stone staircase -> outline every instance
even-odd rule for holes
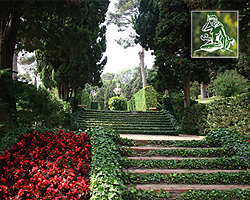
[[[88,110],[82,109],[78,116],[76,120],[77,125],[82,129],[93,128],[101,126],[108,128],[113,128],[117,133],[122,134],[144,134],[149,135],[147,134],[154,135],[178,135],[175,128],[171,123],[171,120],[164,114],[160,112],[145,112],[141,111],[139,112],[117,111],[110,111]]]
[[[212,177],[216,174],[227,173],[234,173],[247,172],[247,170],[241,169],[230,169],[230,167],[226,169],[215,168],[210,169],[202,166],[195,168],[185,167],[181,168],[175,167],[170,168],[167,166],[162,167],[164,168],[152,167],[149,163],[147,167],[144,166],[140,167],[136,166],[128,167],[124,167],[124,171],[126,174],[130,174],[138,175],[138,177],[143,174],[148,174],[149,179],[153,180],[148,180],[143,179],[142,184],[139,180],[134,182],[128,178],[127,186],[131,188],[131,183],[136,189],[149,190],[153,190],[157,192],[162,189],[171,193],[172,197],[167,199],[183,199],[181,194],[190,190],[224,190],[241,188],[242,189],[250,189],[250,182],[247,184],[241,184],[215,182],[215,183],[208,181],[208,184],[203,184],[198,175],[200,174],[204,175],[205,179],[206,179],[208,175]],[[180,160],[191,159],[195,160],[199,159],[210,160],[223,156],[219,153],[221,148],[203,147],[189,147],[173,146],[167,145],[163,147],[155,144],[148,144],[146,140],[141,140],[136,142],[135,146],[127,146],[123,147],[127,152],[124,157],[130,160],[140,160],[144,161],[151,160],[160,161],[169,160],[175,162]],[[188,156],[165,155],[161,151],[165,152],[179,150],[177,149],[185,150],[185,152],[192,151],[200,150],[202,149],[210,151],[216,151],[217,153],[205,156],[198,156],[192,155],[192,157]],[[170,177],[179,177],[180,174],[184,175],[188,174],[193,177],[195,177],[195,183],[191,183],[189,182],[185,183],[185,179],[176,183],[175,181],[161,180],[159,178],[151,179],[154,177],[161,177],[161,175],[170,175]],[[223,176],[220,177],[223,179]]]

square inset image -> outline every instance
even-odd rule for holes
[[[194,58],[238,58],[238,53],[239,49],[238,44],[239,40],[238,35],[238,30],[239,26],[238,19],[238,11],[192,11],[191,16],[191,57]]]

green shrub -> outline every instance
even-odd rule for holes
[[[127,102],[127,107],[128,111],[135,111],[136,110],[135,101],[135,96],[133,95],[131,99]]]
[[[228,97],[233,96],[237,94],[243,93],[247,91],[247,82],[242,75],[238,74],[236,70],[227,70],[223,73],[218,74],[218,75],[214,82],[214,87],[216,94],[221,96]]]
[[[221,128],[229,128],[236,129],[239,133],[241,135],[249,135],[250,131],[250,93],[246,93],[246,94],[239,95],[235,97],[221,99],[212,102],[207,105],[208,107],[207,113],[208,113],[207,117],[206,130],[204,131],[208,132],[211,130]]]
[[[109,105],[110,110],[127,110],[127,100],[123,97],[114,97],[110,98],[108,103]]]
[[[210,146],[217,147],[222,147],[227,140],[229,139],[238,140],[240,138],[238,134],[235,130],[229,129],[218,129],[214,130],[211,130],[206,136],[206,140]]]
[[[99,103],[97,102],[91,102],[91,109],[99,110]]]
[[[86,89],[83,89],[81,93],[79,95],[79,103],[82,105],[87,105],[87,108],[90,109],[91,107],[91,99],[89,94]]]
[[[58,99],[50,94],[46,89],[41,88],[37,89],[34,85],[19,82],[18,84],[16,96],[18,97],[17,102],[17,122],[19,126],[30,127],[43,127],[52,128],[61,126],[65,127],[69,126],[70,122],[70,111],[71,109],[70,104]]]
[[[182,132],[184,132],[186,134],[191,134],[200,135],[204,134],[205,129],[206,125],[207,109],[206,105],[204,104],[196,104],[189,107],[184,108],[184,112],[182,120]]]
[[[178,121],[180,124],[184,115],[184,94],[180,93],[170,93],[170,95],[168,96],[164,96],[163,99],[163,108],[164,110],[168,110]],[[191,99],[190,100],[190,104],[191,106],[197,104],[197,102]]]
[[[216,129],[218,130],[213,130],[208,133],[206,137],[206,140],[210,146],[224,147],[223,148],[227,156],[233,156],[233,158],[237,160],[237,164],[238,164],[242,167],[248,169],[250,168],[250,146],[249,144],[244,137],[240,137],[237,131],[230,129]]]
[[[149,108],[154,107],[156,107],[159,111],[161,108],[161,104],[159,101],[159,95],[156,91],[152,86],[146,86],[148,87],[143,88],[132,97],[128,103],[128,107],[130,111],[149,111]]]

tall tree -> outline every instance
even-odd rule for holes
[[[115,3],[115,12],[109,12],[109,17],[108,22],[109,24],[113,23],[119,27],[118,31],[124,31],[128,29],[129,28],[133,28],[134,20],[135,18],[138,14],[139,0],[119,0],[118,3]],[[118,38],[120,39],[115,41],[124,48],[126,48],[131,47],[135,45],[135,34],[134,30],[130,31],[127,38]],[[144,49],[142,46],[142,50],[138,53],[140,62],[142,80],[143,84],[143,87],[147,87],[146,76],[144,61],[144,58],[145,54]]]
[[[137,19],[136,24],[136,29],[139,36],[138,39],[142,46],[153,49],[156,56],[156,65],[158,68],[158,72],[156,78],[160,84],[165,87],[163,91],[166,89],[170,89],[169,87],[182,84],[184,92],[184,105],[185,107],[190,105],[190,81],[196,77],[197,73],[201,74],[201,65],[199,64],[200,60],[193,61],[190,57],[190,37],[191,39],[190,30],[191,25],[189,8],[187,6],[184,0],[180,1],[168,0],[157,1],[151,0],[142,0],[140,6],[140,14]]]
[[[26,1],[11,0],[9,1],[0,1],[0,24],[1,28],[0,39],[0,60],[1,66],[0,70],[7,69],[12,70],[12,61],[15,45],[20,49],[25,49],[29,51],[40,49],[43,58],[42,62],[51,65],[53,63],[58,66],[64,62],[64,68],[60,70],[66,80],[67,78],[66,73],[73,65],[75,72],[71,72],[70,77],[79,77],[93,83],[99,83],[101,71],[107,59],[102,59],[102,53],[105,48],[105,27],[100,28],[100,24],[104,22],[105,16],[109,2],[108,0],[99,1],[81,0],[72,0],[38,1],[34,0]],[[9,123],[9,117],[15,108],[15,99],[12,91],[7,89],[12,75],[4,76],[1,70],[0,85],[0,124],[5,123]],[[79,87],[78,82],[82,81],[76,78],[70,83],[71,87],[75,88]],[[87,66],[86,72],[90,71],[90,74],[84,74],[78,70],[82,65]],[[80,48],[86,40],[87,42],[86,47],[79,52]],[[90,15],[92,11],[94,15]]]
[[[55,21],[57,22],[56,25],[61,27],[60,33],[57,33],[58,40],[61,41],[57,46],[53,45],[53,47],[47,44],[54,44],[54,38],[46,39],[40,51],[37,51],[38,68],[41,73],[43,81],[46,87],[57,87],[61,98],[68,101],[75,100],[79,89],[83,89],[86,83],[90,83],[94,85],[100,85],[101,83],[100,78],[103,68],[106,63],[107,58],[102,59],[103,53],[106,49],[105,38],[106,27],[102,25],[105,19],[105,14],[107,11],[108,1],[82,1],[80,5],[75,5],[74,14],[65,18],[58,16],[53,20],[54,23],[48,24],[48,28],[53,30]]]
[[[207,82],[209,77],[209,69],[223,71],[226,69],[234,68],[236,59],[194,59],[190,57],[191,43],[191,11],[194,10],[215,9],[219,7],[224,9],[223,3],[227,5],[229,1],[223,0],[219,1],[199,0],[183,0],[179,1],[171,0],[163,0],[159,1],[155,0],[141,0],[140,3],[139,14],[137,18],[135,27],[138,35],[137,39],[140,44],[147,49],[149,48],[153,50],[156,57],[157,74],[155,79],[155,83],[162,92],[166,89],[181,88],[184,92],[184,106],[190,106],[190,81]]]
[[[12,91],[10,88],[10,82],[12,78],[12,65],[14,50],[16,42],[17,33],[20,21],[20,17],[23,10],[22,10],[24,2],[20,1],[16,1],[0,1],[0,124],[10,124],[10,113],[15,110],[15,99]],[[3,73],[7,71],[10,73]]]

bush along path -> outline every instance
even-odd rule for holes
[[[148,112],[138,111],[134,112],[122,111],[107,111],[89,110],[81,109],[74,117],[74,125],[78,128],[84,130],[88,128],[96,128],[101,126],[106,128],[110,128],[114,129],[117,133],[122,134],[130,134],[163,135],[178,135],[175,127],[172,122],[172,118],[167,115],[160,112]]]
[[[197,141],[152,141],[145,144],[138,143],[125,145],[122,149],[122,154],[124,158],[122,164],[125,178],[124,181],[128,189],[124,199],[148,199],[142,196],[151,191],[152,194],[151,199],[205,199],[250,199],[250,142],[239,137],[238,133],[229,129],[218,129],[209,133],[204,140]]]

